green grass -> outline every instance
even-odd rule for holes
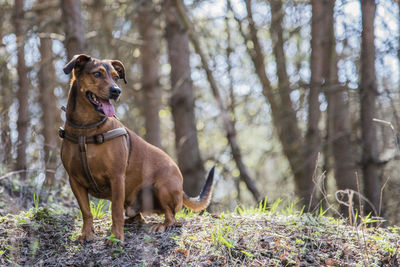
[[[107,203],[107,202],[102,199],[101,199],[97,201],[97,203],[93,201],[90,201],[90,209],[94,219],[100,219],[106,216],[111,214],[110,210],[111,206],[110,203],[108,209],[105,207]]]

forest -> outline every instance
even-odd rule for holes
[[[394,227],[400,223],[400,179],[399,174],[400,147],[398,133],[400,129],[400,2],[396,0],[134,0],[0,0],[0,216],[15,215],[40,207],[51,206],[57,209],[79,211],[60,157],[61,140],[58,129],[67,119],[62,107],[67,105],[70,78],[62,69],[75,55],[86,54],[99,59],[120,60],[125,67],[127,84],[117,82],[122,90],[121,98],[114,105],[118,119],[137,134],[172,157],[179,167],[184,178],[183,189],[189,196],[198,196],[210,168],[216,166],[213,194],[208,213],[235,212],[240,207],[271,207],[281,202],[297,212],[331,216],[355,225],[367,218],[380,227]],[[293,258],[279,263],[283,266],[302,266],[303,258]],[[215,242],[229,251],[230,259],[235,258],[231,247],[217,237]],[[92,197],[91,202],[105,209],[111,204]],[[257,266],[250,256],[239,249],[247,264]],[[0,263],[5,264],[1,256],[13,254],[1,244]],[[400,259],[398,244],[394,253],[389,253],[393,262]],[[223,262],[218,258],[220,264],[242,265],[244,261]],[[369,257],[359,260],[367,265]],[[39,262],[21,262],[35,265]]]

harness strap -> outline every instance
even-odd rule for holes
[[[125,128],[118,128],[99,134],[92,136],[86,137],[85,142],[87,144],[101,144],[107,141],[123,135],[127,135],[128,134]],[[70,141],[75,143],[79,143],[79,137],[74,136],[69,134],[61,127],[59,129],[59,136],[64,139],[66,139]]]
[[[80,157],[82,164],[83,169],[88,182],[90,186],[90,188],[92,188],[95,193],[100,193],[100,191],[91,173],[87,160],[87,151],[86,136],[79,136],[78,139],[79,148],[80,152]]]
[[[130,150],[131,145],[130,142],[130,138],[125,128],[118,128],[108,131],[104,133],[88,137],[84,136],[80,136],[76,137],[77,136],[69,135],[61,126],[59,129],[59,136],[64,139],[66,139],[79,145],[80,157],[82,164],[83,169],[86,177],[91,189],[96,193],[100,193],[101,191],[95,181],[92,175],[88,164],[87,157],[87,144],[101,144],[105,142],[120,136],[125,136],[127,141],[128,149],[128,158],[127,165],[129,164]]]

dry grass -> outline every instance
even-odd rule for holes
[[[149,223],[142,225],[133,224],[125,227],[126,243],[107,246],[105,240],[109,233],[111,218],[107,215],[95,221],[96,238],[92,242],[82,245],[75,240],[81,224],[81,217],[38,207],[25,213],[0,217],[0,265],[71,266],[222,266],[396,266],[400,263],[400,227],[380,228],[368,227],[368,220],[357,227],[350,226],[346,222],[329,217],[301,213],[295,211],[294,207],[290,205],[278,212],[276,207],[252,209],[237,208],[235,212],[216,215],[205,214],[201,215],[181,212],[177,217],[181,225],[165,233],[153,234],[149,232],[150,225],[163,219],[156,216],[147,218]]]

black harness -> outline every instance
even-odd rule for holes
[[[87,144],[94,144],[99,145],[105,142],[121,136],[125,136],[127,141],[128,149],[128,158],[127,165],[129,164],[130,148],[130,138],[128,132],[124,127],[113,129],[104,133],[99,134],[92,136],[74,136],[67,133],[64,128],[60,127],[58,131],[60,138],[70,141],[79,145],[80,157],[82,164],[83,169],[88,183],[89,183],[91,189],[96,193],[101,193],[102,191],[97,184],[91,173],[88,163],[87,158]],[[96,123],[87,125],[78,125],[66,119],[66,123],[71,126],[75,128],[82,129],[88,129],[97,127],[106,122],[108,117],[105,116],[102,120]],[[64,107],[61,109],[65,111]]]

